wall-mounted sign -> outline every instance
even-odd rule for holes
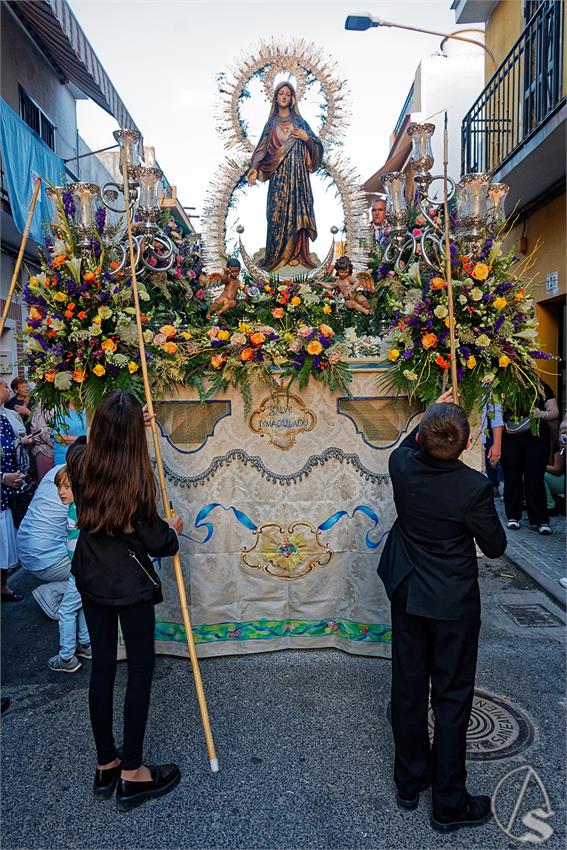
[[[558,271],[556,271],[546,275],[546,295],[555,295],[559,293]]]

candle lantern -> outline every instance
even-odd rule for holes
[[[509,185],[502,183],[492,183],[488,189],[488,216],[491,227],[498,228],[506,221],[505,206],[505,201],[510,189]]]

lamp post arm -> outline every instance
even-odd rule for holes
[[[409,25],[404,25],[386,21],[377,17],[372,18],[378,26],[396,28],[438,36],[444,38],[466,42],[481,48],[490,58],[493,64],[493,69],[496,70],[497,63],[494,55],[491,50],[479,41],[455,34],[450,34],[426,29]]]

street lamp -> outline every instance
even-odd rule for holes
[[[390,27],[439,36],[444,38],[462,41],[472,44],[484,50],[490,58],[495,69],[497,65],[494,55],[483,43],[457,34],[449,34],[404,24],[400,24],[387,21],[377,16],[373,16],[369,13],[360,13],[347,16],[345,23],[345,29],[351,31],[365,31],[371,28],[382,27]]]

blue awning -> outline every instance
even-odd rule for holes
[[[4,175],[14,222],[19,232],[23,234],[33,193],[36,175],[44,181],[36,206],[29,236],[41,245],[43,241],[44,225],[51,221],[51,204],[44,191],[49,184],[60,185],[65,181],[65,168],[63,160],[54,153],[43,141],[11,108],[4,99],[0,98],[0,145]]]

